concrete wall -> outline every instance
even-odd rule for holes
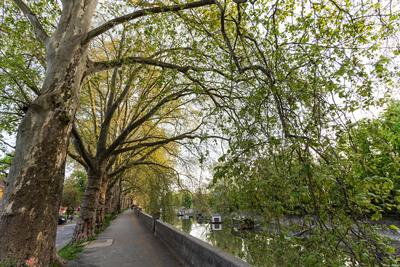
[[[154,228],[148,227],[150,229],[154,229],[154,234],[183,262],[185,266],[205,267],[209,266],[216,267],[243,267],[252,266],[237,258],[214,247],[203,241],[182,232],[172,226],[158,220],[154,220],[155,223]],[[153,217],[138,211],[140,220],[148,226]]]
[[[137,214],[140,219],[145,225],[149,230],[149,231],[153,231],[153,225],[154,221],[152,217],[151,216],[147,214],[137,210]]]

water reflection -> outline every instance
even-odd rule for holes
[[[222,224],[212,224],[212,229],[213,231],[217,231],[222,230]]]
[[[192,225],[192,220],[189,218],[185,218],[181,219],[181,230],[183,230],[185,232],[190,234],[191,233]]]
[[[193,218],[185,219],[174,216],[167,222],[172,225],[190,235],[198,238],[255,266],[349,266],[350,262],[347,257],[342,258],[343,254],[337,254],[341,250],[326,250],[320,251],[311,231],[304,231],[303,225],[305,220],[294,217],[287,216],[278,223],[274,221],[262,224],[259,231],[239,230],[237,229],[244,229],[228,219],[223,220],[223,224],[219,225],[217,224],[201,223]],[[310,246],[314,246],[313,254],[307,255],[304,249],[309,249]],[[332,265],[326,262],[327,259],[332,259]]]
[[[255,266],[267,266],[265,260],[266,254],[268,251],[268,246],[269,240],[262,235],[257,234],[256,232],[246,231],[238,232],[233,230],[233,227],[229,221],[226,221],[222,224],[199,223],[194,218],[186,219],[176,217],[167,222],[186,233],[198,238],[212,245],[238,257]]]

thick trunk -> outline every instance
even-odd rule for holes
[[[106,211],[106,194],[108,186],[108,181],[105,176],[102,179],[102,180],[99,193],[99,197],[96,214],[96,227],[97,229],[101,229],[103,227],[105,219]]]
[[[121,206],[122,190],[122,180],[119,180],[117,187],[116,195],[114,199],[113,206],[116,211],[119,212],[121,211]]]
[[[105,210],[106,214],[109,214],[113,212],[112,209],[112,204],[114,197],[113,190],[114,192],[114,185],[112,188],[108,188],[107,192],[106,193],[106,201]]]
[[[119,183],[115,183],[112,187],[107,190],[106,199],[106,214],[119,213],[120,211],[120,200],[121,190],[120,185]]]
[[[90,238],[95,237],[96,221],[96,212],[98,204],[101,184],[102,181],[101,172],[97,170],[88,169],[88,184],[83,197],[81,207],[80,213],[80,217],[77,222],[74,232],[73,241],[76,242]]]
[[[83,3],[79,1],[64,1],[63,11],[56,30],[51,38],[46,41],[47,61],[46,72],[40,95],[30,106],[18,129],[15,155],[6,181],[7,185],[5,195],[0,206],[0,261],[7,260],[15,261],[16,267],[28,263],[34,266],[49,266],[55,254],[55,241],[58,217],[58,210],[61,196],[64,177],[66,153],[73,120],[78,104],[80,86],[86,66],[86,46],[82,46],[81,41],[90,27],[90,23],[96,4],[96,0],[87,0]]]
[[[41,266],[50,261],[55,241],[58,211],[64,176],[66,151],[68,144],[68,138],[71,127],[71,120],[66,119],[66,114],[62,111],[68,107],[58,110],[54,107],[43,109],[46,104],[39,103],[36,110],[32,107],[24,119],[19,129],[16,152],[7,182],[7,188],[0,215],[0,259],[12,258],[20,263],[32,258]],[[45,103],[53,97],[42,97],[40,99],[46,98]]]
[[[6,192],[0,209],[0,260],[11,258],[19,263],[26,261],[37,262],[37,266],[47,266],[51,259],[55,241],[59,203],[63,185],[66,154],[71,127],[77,104],[74,95],[77,91],[75,77],[82,77],[82,72],[79,61],[73,61],[62,82],[57,81],[51,86],[49,91],[42,93],[31,105],[18,130],[17,141],[14,159],[7,180]],[[77,51],[75,59],[81,55],[81,51]]]

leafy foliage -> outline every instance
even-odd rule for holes
[[[113,67],[113,71],[93,73],[84,83],[75,139],[84,143],[72,150],[71,156],[87,167],[96,159],[109,160],[106,169],[124,176],[124,189],[139,201],[149,212],[170,211],[173,199],[174,163],[168,156],[177,153],[178,147],[168,144],[153,151],[143,141],[154,143],[172,137],[193,125],[193,121],[218,112],[215,125],[229,138],[229,148],[216,167],[210,195],[212,206],[217,209],[263,217],[268,222],[278,225],[278,233],[269,233],[257,238],[269,245],[265,251],[271,253],[270,264],[305,266],[378,265],[393,263],[392,250],[366,219],[379,220],[384,213],[397,213],[399,203],[399,158],[399,105],[393,104],[380,120],[362,121],[354,125],[345,114],[374,104],[381,105],[386,101],[385,97],[398,83],[397,49],[385,44],[397,40],[400,10],[389,1],[276,1],[262,0],[240,4],[234,1],[214,2],[214,7],[197,12],[171,12],[164,14],[153,14],[113,28],[109,35],[100,36],[90,46],[89,57],[101,71]],[[31,27],[12,3],[2,1],[0,27],[0,39],[0,130],[11,133],[34,98],[40,94],[40,85],[46,72],[44,45],[34,40]],[[101,1],[96,20],[100,22],[136,9],[161,4],[136,1]],[[29,4],[45,28],[50,33],[60,14],[59,1],[34,1]],[[64,203],[74,206],[84,188],[83,175],[77,174],[78,178],[66,181]],[[282,223],[287,215],[300,217],[301,224],[291,228]],[[128,67],[117,64],[123,55],[137,60]],[[305,237],[290,236],[291,231],[304,231],[308,233]],[[136,118],[146,118],[143,114],[150,115],[138,128]],[[191,206],[192,199],[184,198],[184,206]],[[266,262],[259,262],[260,254],[253,261],[261,265]],[[385,91],[383,96],[375,93],[381,89]],[[168,105],[158,105],[167,98]],[[8,163],[11,156],[6,156],[4,162]],[[124,89],[130,81],[132,88]]]
[[[278,224],[278,233],[271,233],[273,249],[278,251],[282,245],[293,253],[293,257],[278,259],[273,265],[320,266],[324,265],[335,266],[364,264],[374,265],[386,262],[393,263],[392,248],[388,247],[383,238],[366,220],[367,215],[379,220],[381,213],[396,208],[394,186],[397,175],[391,159],[372,155],[377,147],[366,146],[363,137],[376,140],[383,138],[368,134],[373,128],[359,128],[357,141],[352,140],[353,133],[349,128],[352,122],[345,114],[373,104],[380,104],[386,100],[373,95],[373,91],[379,87],[390,89],[397,76],[386,67],[394,56],[393,51],[381,51],[381,40],[393,33],[398,14],[393,14],[391,18],[392,24],[382,24],[374,18],[374,7],[356,1],[342,5],[332,1],[324,1],[321,5],[305,1],[300,4],[294,1],[255,3],[253,9],[243,9],[243,16],[251,16],[253,23],[246,24],[247,19],[243,19],[236,32],[224,32],[230,41],[236,38],[238,44],[235,50],[229,53],[238,57],[235,65],[244,80],[236,85],[238,99],[231,99],[231,109],[225,109],[224,121],[220,126],[231,139],[228,152],[223,155],[215,168],[214,178],[211,187],[212,203],[217,209],[263,218],[266,223]],[[292,229],[286,224],[288,216],[298,216],[297,229]],[[231,25],[240,23],[239,17],[232,14]],[[300,238],[292,237],[292,233],[308,233]],[[354,143],[365,148],[353,150],[358,152],[348,152],[354,148]],[[394,147],[388,148],[383,154],[392,154]],[[365,160],[369,161],[368,167],[373,169],[365,172]],[[340,146],[341,141],[347,144],[347,150]],[[363,10],[355,16],[359,7]]]
[[[343,160],[351,171],[351,175],[352,179],[351,184],[355,193],[354,200],[364,212],[371,214],[373,220],[377,220],[381,219],[382,215],[390,213],[397,214],[400,207],[400,188],[399,157],[398,153],[400,145],[400,106],[398,102],[392,102],[383,114],[377,119],[366,119],[360,121],[350,129],[348,133],[343,134],[339,142],[339,147]]]
[[[86,173],[80,170],[75,170],[71,175],[64,183],[63,193],[62,197],[61,206],[67,207],[70,208],[75,208],[79,206],[81,202],[87,183],[87,178]]]

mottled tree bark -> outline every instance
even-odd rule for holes
[[[95,236],[96,224],[96,212],[98,205],[100,190],[102,179],[102,172],[99,170],[88,169],[88,184],[83,197],[81,206],[80,217],[77,222],[74,233],[73,239],[74,243]]]
[[[68,136],[71,125],[70,111],[66,111],[71,105],[62,104],[63,99],[52,94],[41,96],[29,110],[22,123],[18,132],[16,153],[10,173],[7,179],[7,187],[0,215],[0,259],[11,258],[20,263],[32,258],[41,266],[46,266],[51,259],[55,238],[57,223],[58,210],[63,183],[66,151],[68,144]]]
[[[106,196],[106,201],[105,210],[106,214],[109,214],[113,212],[112,209],[112,203],[114,199],[114,193],[113,195],[114,190],[114,186],[111,186],[113,187],[107,189]]]
[[[102,180],[99,193],[99,198],[96,213],[96,225],[97,229],[101,229],[103,227],[105,219],[106,211],[106,195],[108,187],[108,181],[107,177],[104,176]]]
[[[122,195],[122,179],[119,179],[119,181],[117,185],[117,194],[115,198],[114,199],[113,205],[114,209],[120,212],[122,208],[121,209]]]
[[[79,102],[79,90],[84,75],[96,71],[94,65],[98,67],[97,71],[118,67],[106,62],[97,65],[87,62],[87,47],[92,39],[120,24],[149,15],[195,8],[215,4],[213,0],[207,0],[136,10],[123,16],[115,18],[89,31],[92,18],[97,4],[97,0],[61,0],[62,10],[57,26],[51,36],[48,36],[37,17],[23,0],[13,0],[29,21],[38,40],[46,45],[46,72],[40,95],[30,106],[18,129],[15,154],[9,174],[6,181],[7,185],[5,194],[0,207],[0,261],[10,258],[16,260],[18,267],[28,260],[35,266],[49,266],[54,254],[58,209],[62,189],[67,148],[73,121]],[[92,172],[89,176],[89,184],[83,204],[84,211],[82,220],[77,226],[78,231],[90,236],[94,234],[95,213],[101,180],[100,172]],[[116,65],[139,63],[163,67],[171,67],[176,69],[175,65],[167,64],[163,62],[142,60],[136,62],[122,61]],[[185,66],[181,71],[188,71]]]
[[[119,213],[121,209],[120,201],[121,191],[121,183],[120,185],[121,180],[119,178],[119,180],[116,184],[115,182],[111,188],[108,188],[106,195],[106,214]]]
[[[66,153],[74,116],[78,105],[79,89],[86,67],[86,57],[87,46],[81,43],[89,29],[91,19],[97,2],[93,0],[79,1],[64,1],[64,8],[56,30],[52,36],[48,37],[28,7],[21,1],[15,1],[30,20],[39,39],[46,44],[47,59],[47,67],[44,82],[39,96],[30,106],[18,129],[15,154],[9,174],[6,180],[7,188],[0,208],[0,260],[9,259],[15,261],[19,267],[28,260],[36,266],[49,266],[54,256],[58,212],[64,177]]]

